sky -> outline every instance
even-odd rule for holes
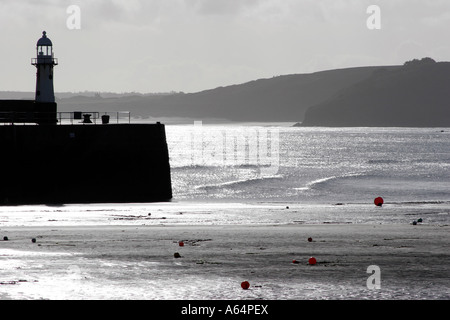
[[[450,42],[446,31],[450,30],[450,0],[444,0],[58,0],[0,0],[0,27],[2,31],[0,69],[0,91],[35,91],[35,68],[29,63],[36,54],[36,43],[44,30],[52,41],[54,53],[59,62],[54,71],[55,92],[78,92],[82,91],[155,93],[160,92],[194,92],[287,74],[310,73],[328,69],[380,65],[398,65],[415,58],[431,57],[437,61],[450,61]],[[380,15],[367,9],[372,5],[378,6]],[[368,28],[368,21],[378,24],[379,28]],[[79,13],[68,10],[74,6],[79,9]]]

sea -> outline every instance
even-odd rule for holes
[[[163,203],[97,204],[49,206],[32,206],[0,207],[0,224],[4,226],[30,225],[131,224],[188,224],[197,225],[327,223],[413,223],[419,219],[424,223],[443,225],[450,224],[450,128],[422,128],[362,127],[342,128],[320,127],[297,127],[290,123],[207,124],[201,121],[181,124],[166,124],[166,134],[170,160],[173,195],[172,201]],[[375,206],[374,201],[379,196],[385,201],[382,206]]]
[[[192,125],[167,127],[167,133],[173,182],[174,200],[181,202],[202,202],[209,205],[224,203],[252,207],[269,207],[289,210],[278,211],[276,215],[259,216],[258,212],[267,211],[249,210],[248,223],[291,223],[295,221],[306,223],[332,222],[337,223],[373,223],[414,222],[415,218],[425,220],[429,223],[448,223],[450,210],[450,130],[446,128],[378,128],[359,127],[355,128],[295,127],[290,124],[256,125],[207,125],[197,122]],[[373,204],[376,197],[383,197],[383,210]],[[242,223],[244,218],[233,218]]]

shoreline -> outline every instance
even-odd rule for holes
[[[270,300],[298,300],[337,299],[341,300],[381,299],[419,299],[430,300],[450,298],[450,255],[448,248],[450,226],[397,224],[321,224],[255,225],[155,225],[21,226],[0,227],[0,299],[64,299],[201,300],[259,299]],[[366,269],[373,264],[380,268],[381,289],[369,289],[366,282],[371,275]],[[250,290],[244,290],[239,286],[242,281],[250,281]],[[317,259],[317,265],[308,265],[308,259],[313,256]],[[184,246],[180,247],[177,241],[184,241]],[[182,257],[174,258],[175,251]],[[2,242],[4,236],[9,238]]]
[[[244,202],[201,202],[185,201],[161,203],[130,203],[108,204],[78,204],[55,206],[37,205],[0,207],[0,228],[20,226],[46,226],[51,227],[68,226],[107,226],[111,225],[148,226],[168,226],[177,225],[196,226],[209,225],[214,226],[252,225],[329,224],[367,224],[371,225],[386,224],[400,224],[411,225],[415,220],[424,219],[424,225],[449,225],[449,200],[441,201],[402,202],[387,202],[381,208],[369,203],[331,203],[327,204],[313,203],[298,203],[284,202],[274,203],[262,202],[258,203]]]

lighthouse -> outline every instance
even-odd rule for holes
[[[53,53],[53,46],[51,40],[47,36],[45,31],[43,31],[42,36],[38,41],[36,46],[37,54],[36,58],[32,58],[32,65],[36,66],[37,70],[36,79],[36,86],[35,99],[36,103],[55,103],[54,89],[53,82],[53,67],[58,64],[58,62]]]
[[[86,121],[80,122],[74,121],[82,111],[64,112],[57,112],[53,83],[53,67],[59,63],[54,57],[52,44],[45,31],[37,42],[36,57],[31,59],[31,65],[37,68],[35,100],[0,100],[0,144],[1,148],[0,165],[1,172],[0,187],[0,205],[88,203],[126,203],[164,201],[172,199],[169,157],[164,124],[159,123],[153,124],[140,124],[122,123],[103,125],[85,125]],[[71,172],[83,173],[83,179],[60,179]],[[100,112],[88,112],[83,116],[95,114]],[[9,50],[7,54],[15,54]]]

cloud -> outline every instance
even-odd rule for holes
[[[308,72],[334,67],[343,67],[376,63],[391,64],[422,53],[438,54],[440,59],[450,60],[445,31],[450,28],[450,0],[187,0],[22,0],[0,0],[0,24],[13,51],[3,51],[7,56],[0,64],[3,73],[12,76],[0,79],[0,89],[19,88],[29,78],[29,87],[33,87],[34,77],[29,62],[35,53],[35,43],[45,29],[55,45],[55,54],[61,61],[55,72],[59,90],[113,90],[107,88],[133,88],[138,91],[191,91],[281,74]],[[370,31],[366,28],[367,8],[372,3],[381,7],[382,30]],[[81,9],[81,30],[72,31],[66,28],[66,7],[76,3]]]
[[[261,2],[265,2],[262,0],[216,0],[212,1],[208,0],[184,0],[187,6],[195,9],[195,11],[201,14],[226,15],[235,15],[241,12],[241,10],[247,8],[251,6],[259,6]]]

